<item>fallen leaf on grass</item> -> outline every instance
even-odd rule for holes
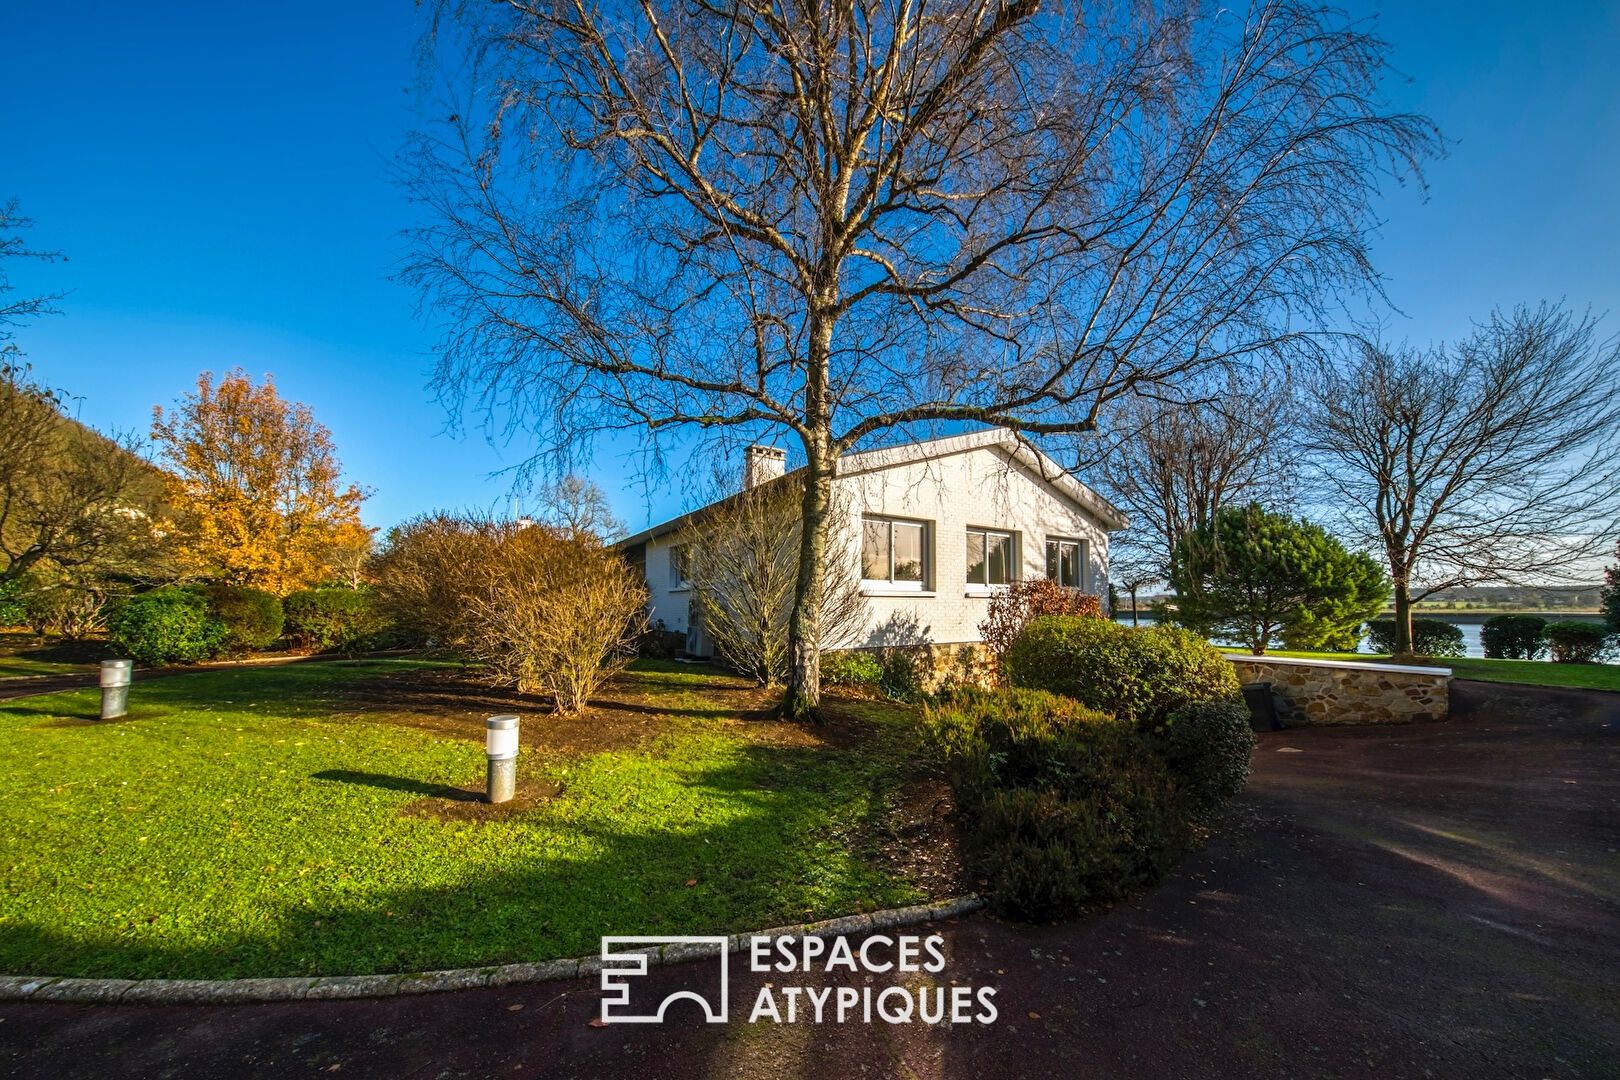
[[[697,879],[691,879],[685,882],[685,887],[694,887],[697,883]]]

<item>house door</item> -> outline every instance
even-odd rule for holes
[[[689,601],[685,647],[687,655],[706,658],[712,655],[712,647],[702,625],[701,611]]]

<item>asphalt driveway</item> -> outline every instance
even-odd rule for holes
[[[1229,830],[1152,893],[1100,917],[1049,927],[1014,926],[980,915],[941,925],[951,963],[942,978],[997,988],[994,1024],[747,1023],[760,984],[789,977],[748,974],[745,958],[734,958],[731,1023],[703,1024],[694,1008],[676,1007],[667,1024],[590,1026],[599,1009],[598,989],[588,982],[373,1001],[222,1007],[0,1005],[0,1074],[22,1077],[566,1077],[1191,1077],[1620,1077],[1620,695],[1456,682],[1454,720],[1440,725],[1282,732],[1262,738],[1251,783]],[[648,977],[652,995],[691,983],[695,972],[677,967]],[[790,980],[820,986],[826,976]]]

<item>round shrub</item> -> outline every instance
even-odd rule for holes
[[[209,617],[206,600],[196,592],[176,587],[166,587],[131,597],[118,606],[108,619],[108,641],[117,653],[147,665],[202,659],[217,653],[225,637],[224,626],[217,620]]]
[[[0,582],[0,628],[8,628],[22,625],[28,618],[27,598],[25,594],[25,581],[22,577]]]
[[[1225,804],[1242,790],[1248,778],[1252,752],[1256,742],[1248,709],[1231,702],[1204,702],[1184,707],[1147,733],[1150,745],[1165,762],[1174,778],[1188,817],[1198,824],[1210,824]]]
[[[821,681],[823,685],[853,685],[872,686],[878,684],[883,676],[883,667],[871,653],[857,651],[841,651],[824,654],[821,659]]]
[[[222,635],[220,650],[228,654],[237,655],[262,649],[280,636],[283,622],[283,603],[273,594],[250,587],[215,583],[198,590],[206,603],[208,615],[220,624]]]
[[[362,647],[380,631],[381,623],[374,595],[370,589],[333,585],[293,592],[284,601],[285,631],[295,648],[307,651],[354,651]]]
[[[1439,620],[1413,618],[1412,623],[1412,652],[1418,655],[1437,657],[1461,657],[1465,655],[1464,634],[1459,626]],[[1394,619],[1377,619],[1367,623],[1369,639],[1374,651],[1394,654],[1397,650],[1395,623]]]
[[[1563,663],[1594,663],[1600,661],[1608,650],[1610,633],[1605,625],[1589,622],[1559,621],[1548,625],[1546,631],[1548,641],[1554,660]]]
[[[1534,660],[1543,652],[1546,644],[1547,619],[1532,615],[1499,615],[1486,620],[1482,626],[1481,635],[1484,653],[1487,658]]]
[[[1165,626],[1134,628],[1095,618],[1049,616],[1032,620],[1008,650],[1004,670],[1013,686],[1046,690],[1072,697],[1089,707],[1150,726],[1163,722],[1171,713],[1193,703],[1236,699],[1241,691],[1232,664],[1204,639],[1187,629]]]
[[[892,700],[914,703],[922,700],[925,695],[924,676],[921,662],[912,650],[901,647],[885,649],[881,655],[878,685],[881,693]]]
[[[1132,724],[1092,711],[1074,700],[1039,691],[955,689],[929,710],[929,730],[951,781],[973,868],[989,881],[989,897],[998,911],[1020,919],[1045,919],[1070,915],[1086,905],[1114,900],[1161,877],[1187,844],[1191,835],[1169,769]]]

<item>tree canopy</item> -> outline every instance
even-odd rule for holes
[[[1352,553],[1317,524],[1269,511],[1254,503],[1220,509],[1209,524],[1190,531],[1181,543],[1172,576],[1179,620],[1203,632],[1235,638],[1259,656],[1279,637],[1288,648],[1308,650],[1354,649],[1363,623],[1378,614],[1390,593],[1377,561],[1364,553]]]
[[[1425,349],[1363,341],[1336,364],[1325,364],[1307,387],[1305,448],[1314,466],[1323,501],[1337,512],[1349,534],[1379,553],[1393,585],[1398,652],[1411,651],[1411,605],[1443,588],[1484,584],[1583,583],[1614,541],[1620,525],[1620,339],[1599,337],[1595,318],[1545,304],[1496,312],[1461,341]]]
[[[179,558],[190,571],[280,594],[323,581],[346,566],[345,551],[365,549],[370,538],[358,515],[366,492],[341,482],[341,468],[329,430],[317,422],[308,406],[282,400],[270,377],[258,386],[238,368],[217,381],[208,371],[199,376],[196,392],[186,395],[172,411],[155,408],[151,433],[161,461],[168,469],[168,499]]]
[[[443,0],[431,25],[428,119],[406,158],[406,181],[425,213],[406,272],[444,330],[437,382],[451,403],[479,402],[563,457],[585,453],[598,433],[634,428],[656,447],[663,432],[796,437],[806,470],[790,645],[789,713],[814,713],[818,692],[819,612],[832,479],[841,453],[930,424],[988,423],[1036,436],[1093,429],[1106,402],[1286,348],[1342,292],[1369,284],[1370,201],[1383,179],[1408,175],[1436,143],[1428,121],[1384,109],[1378,90],[1386,45],[1335,11],[1289,0],[1264,0],[1245,9],[999,0],[782,6],[756,0],[500,4]]]

